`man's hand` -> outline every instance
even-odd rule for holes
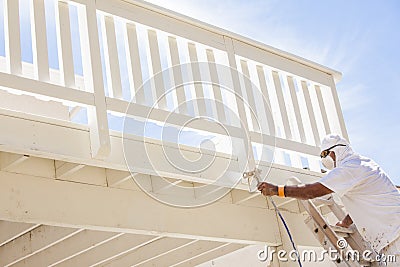
[[[258,189],[263,195],[268,196],[273,196],[278,194],[278,190],[277,186],[266,182],[263,182],[258,185]]]

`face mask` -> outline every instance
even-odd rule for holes
[[[332,170],[334,167],[334,162],[333,158],[329,155],[327,156],[326,157],[321,159],[322,165],[329,170]]]

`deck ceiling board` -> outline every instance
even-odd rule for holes
[[[4,245],[14,240],[20,236],[39,226],[39,225],[35,224],[25,223],[20,223],[4,221],[0,221],[0,248]]]
[[[138,249],[141,245],[145,244],[155,238],[152,236],[130,234],[123,234],[119,236],[82,253],[77,255],[58,264],[56,266],[60,267],[65,266],[91,266],[101,262],[105,262],[109,259],[113,259],[115,257],[119,255],[123,255],[133,250]]]
[[[140,265],[147,261],[156,257],[161,254],[164,254],[174,250],[191,243],[194,241],[190,239],[172,238],[162,238],[155,241],[150,244],[141,247],[135,250],[130,253],[117,258],[112,261],[108,262],[105,266],[131,266]]]
[[[146,262],[138,264],[138,266],[148,267],[151,266],[160,266],[164,265],[167,266],[171,266],[182,261],[186,259],[191,258],[211,250],[219,247],[225,243],[200,240],[189,244],[188,245],[172,251],[169,253],[165,254]]]
[[[8,266],[19,262],[54,245],[75,234],[79,231],[80,229],[51,226],[46,225],[42,225],[19,237],[12,242],[6,244],[0,247],[0,266]]]
[[[188,259],[180,262],[172,266],[177,267],[196,266],[203,263],[217,258],[228,254],[243,248],[247,246],[243,244],[226,243],[225,245],[216,248],[208,251],[204,253],[199,254],[194,257]]]
[[[83,230],[83,231],[69,238],[50,247],[19,262],[12,266],[48,266],[52,264],[60,261],[70,256],[85,250],[117,234],[110,232],[93,231],[87,230]]]

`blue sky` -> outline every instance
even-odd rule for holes
[[[400,114],[400,32],[398,28],[400,24],[400,2],[395,0],[377,1],[356,1],[334,0],[321,1],[301,0],[297,1],[281,0],[248,0],[244,1],[222,0],[218,1],[210,0],[147,0],[152,3],[242,35],[305,58],[342,72],[344,78],[336,85],[351,143],[357,152],[374,159],[389,175],[396,184],[400,185],[400,164],[398,164],[400,128],[399,118]]]

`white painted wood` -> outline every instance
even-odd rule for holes
[[[21,75],[22,71],[20,33],[20,28],[19,5],[19,1],[11,0],[3,0],[4,10],[4,29],[5,53],[7,65],[7,71],[15,75]]]
[[[50,80],[49,71],[48,51],[46,29],[45,13],[44,0],[31,0],[31,21],[32,41],[32,45],[33,61],[35,73],[35,78],[41,81],[47,82]]]
[[[298,129],[300,136],[300,140],[302,143],[306,143],[306,139],[302,117],[300,110],[299,105],[297,94],[295,88],[294,82],[294,78],[292,76],[288,76],[287,79],[291,97],[293,105],[294,111]]]
[[[252,47],[254,49],[243,48],[246,52],[257,53],[264,51],[268,53],[268,57],[259,56],[257,55],[252,59],[256,61],[263,57],[264,64],[268,65],[272,62],[283,60],[280,64],[295,62],[293,69],[301,70],[305,73],[310,72],[314,73],[327,74],[332,77],[338,82],[341,78],[341,73],[311,61],[278,49],[211,25],[177,13],[152,4],[147,2],[139,2],[115,0],[97,0],[99,9],[125,18],[131,20],[180,36],[190,40],[214,47],[221,50],[225,50],[223,36],[227,36],[235,40],[235,43],[239,43]],[[237,53],[240,54],[239,49],[241,47],[235,44]],[[73,0],[77,2],[81,2],[86,0]],[[305,65],[308,68],[302,69]],[[282,68],[277,67],[277,69],[286,69]],[[250,58],[244,55],[244,57]]]
[[[191,239],[164,238],[160,238],[152,241],[151,245],[141,246],[137,248],[127,250],[119,257],[115,257],[105,262],[105,266],[135,266],[139,263],[147,260],[165,252],[176,248],[182,246],[191,242]],[[96,264],[95,266],[100,266]]]
[[[176,38],[172,36],[169,36],[168,39],[171,62],[173,69],[173,75],[175,88],[177,97],[178,107],[179,113],[188,115],[187,103],[186,102],[187,100],[183,83],[182,70],[181,66]]]
[[[313,135],[315,143],[316,146],[320,146],[320,142],[321,142],[319,135],[315,117],[313,110],[312,104],[308,87],[306,81],[301,81],[301,85],[305,101],[311,125]]]
[[[241,68],[244,75],[244,87],[247,97],[248,104],[250,109],[250,115],[249,113],[252,122],[253,130],[253,131],[257,132],[260,131],[260,124],[259,126],[260,121],[258,119],[258,113],[254,97],[252,84],[249,71],[247,62],[244,60],[240,60]]]
[[[122,236],[127,234],[121,233],[120,233],[112,235],[110,238],[107,238],[99,242],[94,243],[92,242],[91,246],[87,247],[86,249],[82,249],[76,252],[69,255],[58,261],[52,263],[52,264],[48,265],[48,267],[59,266],[64,266],[66,261],[68,265],[69,261],[73,261],[82,256],[80,255],[86,255],[89,253],[93,252],[93,250],[98,248],[99,246],[103,246],[107,245],[110,241],[117,239]],[[80,264],[72,264],[68,266],[76,266]],[[92,257],[92,259],[95,259],[96,257]],[[103,254],[98,254],[100,255],[105,255]],[[87,266],[87,264],[84,265]],[[96,256],[99,257],[98,255]]]
[[[343,115],[339,100],[337,93],[337,92],[333,78],[332,76],[329,83],[329,87],[331,88],[331,92],[333,97],[334,102],[337,116],[338,116],[341,131],[341,135],[346,139],[349,140],[349,138],[345,124]]]
[[[82,164],[77,164],[66,162],[64,164],[63,162],[60,166],[56,167],[56,178],[58,179],[62,179],[78,171],[84,167],[86,166]]]
[[[24,175],[0,172],[0,180],[2,184],[0,191],[0,200],[2,204],[0,208],[0,219],[31,222],[42,222],[46,224],[83,227],[90,230],[102,230],[131,233],[159,235],[224,242],[236,242],[246,244],[265,243],[278,243],[273,234],[276,230],[275,212],[271,211],[220,202],[197,209],[184,209],[167,206],[148,197],[144,192],[116,189],[77,183],[73,183]],[[222,211],[226,220],[220,221],[216,220],[211,227],[207,227],[210,217],[217,217]],[[249,227],[255,221],[266,222],[258,227]],[[151,210],[151,213],[144,213],[143,210]],[[47,205],[50,198],[53,205]],[[228,228],[225,221],[231,221]],[[137,214],[140,214],[140,220],[137,220]],[[14,210],[12,214],[7,210]],[[15,188],[19,188],[16,194]],[[42,208],[46,206],[46,211]]]
[[[74,89],[67,88],[60,86],[30,79],[14,75],[3,73],[0,72],[0,86],[17,90],[25,92],[29,94],[39,95],[46,96],[52,99],[55,99],[62,102],[71,102],[78,103],[86,105],[94,105],[93,94],[86,92]]]
[[[61,242],[56,244],[36,254],[32,257],[29,257],[24,260],[19,262],[14,266],[50,266],[66,258],[83,250],[86,250],[92,246],[96,244],[101,243],[105,240],[115,237],[116,233],[84,230]]]
[[[97,0],[96,5],[98,9],[107,13],[115,15],[159,30],[197,42],[220,49],[224,49],[223,36],[221,35],[192,24],[187,21],[182,20],[182,14],[177,17],[172,16],[169,14],[164,14],[160,12],[160,8],[155,9],[153,8],[144,7],[142,2],[130,2],[118,0]],[[193,22],[192,17],[189,21]]]
[[[234,40],[235,53],[241,56],[265,65],[269,66],[276,71],[284,70],[286,72],[293,74],[293,75],[302,77],[305,79],[314,81],[325,85],[329,84],[329,80],[331,79],[331,75],[327,74],[330,72],[319,71],[318,68],[314,68],[312,64],[304,62],[300,59],[293,58],[293,55],[289,55],[286,53],[282,53],[282,51],[275,53],[271,51],[268,51],[269,49],[265,47],[254,46],[248,42],[238,41],[240,40]]]
[[[188,47],[190,60],[190,64],[192,71],[194,85],[196,97],[195,99],[195,103],[197,104],[198,111],[200,116],[207,116],[207,112],[206,108],[203,84],[203,80],[202,80],[200,71],[200,67],[198,63],[198,59],[196,45],[193,43],[188,43]]]
[[[315,85],[315,88],[319,106],[320,108],[321,114],[323,121],[325,132],[327,134],[331,133],[330,127],[328,119],[325,104],[322,95],[321,91],[321,87],[317,85]]]
[[[121,184],[129,180],[132,180],[132,183],[135,183],[133,179],[135,174],[131,174],[130,172],[114,170],[110,169],[106,169],[106,172],[107,186],[112,187],[116,187]]]
[[[179,266],[183,267],[184,266],[196,266],[202,263],[216,259],[224,255],[227,255],[231,253],[240,249],[244,248],[245,246],[241,244],[236,244],[232,243],[232,244],[227,243],[227,244],[222,245],[206,252],[205,253],[201,253],[197,255],[194,255],[194,257],[190,258],[187,261],[183,261],[175,265],[171,266],[172,267]]]
[[[39,224],[19,223],[3,221],[0,221],[0,248],[6,244],[15,240],[21,236],[40,226]]]
[[[62,84],[63,84],[67,87],[72,88],[76,88],[75,78],[73,56],[72,50],[71,31],[70,26],[69,7],[68,3],[62,1],[58,1],[55,8],[56,16],[56,24],[57,42],[58,50],[59,68],[60,68]]]
[[[125,234],[117,235],[116,238],[113,238],[102,244],[75,256],[63,262],[56,266],[96,266],[96,264],[100,264],[119,256],[121,253],[122,255],[127,251],[132,251],[146,245],[151,244],[151,241],[157,240],[159,237],[141,235]]]
[[[140,57],[139,53],[137,33],[135,24],[131,23],[127,23],[126,26],[125,44],[127,56],[127,62],[129,82],[130,84],[131,99],[135,100],[136,103],[141,104],[145,104],[145,99],[144,92],[142,88],[143,82]]]
[[[233,82],[234,91],[236,95],[235,97],[238,110],[238,115],[242,125],[240,126],[244,127],[244,133],[248,133],[248,124],[247,120],[243,100],[239,98],[242,96],[238,74],[236,70],[238,69],[236,63],[236,59],[235,52],[232,39],[228,37],[224,37],[225,44],[228,57],[229,65],[231,69],[232,80]],[[246,164],[248,169],[248,170],[252,170],[256,167],[254,159],[253,150],[249,149],[246,151],[240,151],[240,147],[235,150],[240,152],[237,153],[243,153],[243,155],[248,155],[248,160],[239,158],[239,164],[241,167],[241,169],[245,169]],[[252,145],[250,140],[243,140],[248,138],[244,135],[242,135],[242,140],[247,143],[248,148],[250,148]],[[236,143],[235,146],[239,146]]]
[[[95,107],[88,107],[88,118],[90,129],[91,152],[93,157],[98,158],[104,158],[109,155],[111,149],[109,131],[106,107],[104,87],[102,73],[98,32],[97,23],[95,2],[89,2],[84,9],[80,7],[78,9],[78,18],[80,33],[80,39],[82,51],[82,60],[85,85],[86,90],[93,93]]]
[[[166,110],[167,106],[165,86],[162,73],[160,54],[157,36],[157,32],[153,30],[148,30],[149,47],[150,47],[151,62],[153,75],[151,78],[154,79],[154,83],[156,95],[152,101],[150,106],[152,106],[156,103],[159,108]]]
[[[224,243],[217,242],[203,241],[198,241],[192,242],[175,250],[170,251],[162,256],[162,254],[155,258],[149,261],[141,263],[135,266],[159,266],[165,264],[171,266],[181,261],[191,257],[193,255],[197,255],[209,251],[218,247]]]
[[[212,49],[207,49],[206,51],[208,64],[210,72],[210,76],[212,84],[213,92],[215,100],[218,121],[224,124],[227,124],[227,120],[225,112],[225,106],[224,101],[222,97],[221,89],[218,76],[214,53]]]
[[[4,171],[11,171],[15,168],[21,163],[29,159],[30,158],[29,155],[12,154],[8,153],[1,153],[0,158],[1,160],[0,165],[1,163],[1,170]]]
[[[0,262],[1,266],[10,266],[17,263],[42,251],[82,231],[81,229],[66,228],[42,225],[23,235],[16,239],[14,242],[8,243],[1,247],[0,252]]]
[[[278,72],[274,71],[272,73],[275,89],[277,95],[279,106],[280,113],[282,118],[285,135],[285,138],[291,140],[293,139],[293,137],[290,126],[289,121],[287,108],[285,104],[285,100],[283,94],[283,90]]]
[[[115,30],[114,19],[112,16],[104,15],[104,21],[102,24],[104,28],[103,31],[103,44],[105,48],[105,54],[104,52],[107,80],[111,88],[109,88],[109,95],[112,97],[121,99],[123,98],[122,91],[121,78],[119,62],[118,58],[118,54],[116,36]]]
[[[259,80],[261,92],[264,98],[263,101],[267,106],[264,107],[268,126],[268,131],[269,135],[275,135],[275,126],[272,112],[271,101],[268,91],[265,74],[264,71],[263,67],[259,65],[256,66],[257,71],[257,75]]]

